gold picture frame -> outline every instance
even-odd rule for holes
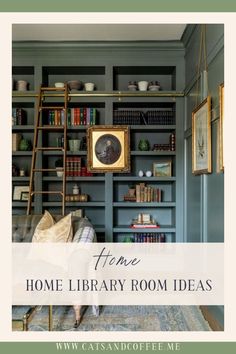
[[[115,172],[119,173],[121,172],[125,173],[130,172],[130,149],[129,126],[123,126],[103,125],[101,126],[93,126],[88,128],[87,133],[87,137],[88,151],[87,160],[88,170],[93,173]]]
[[[211,99],[209,95],[192,113],[192,173],[196,175],[201,174],[212,173],[211,148]]]
[[[224,83],[223,83],[219,85],[219,165],[220,171],[224,171],[224,152],[223,148],[224,142],[223,136],[224,132]]]
[[[172,175],[172,162],[168,160],[169,161],[164,161],[154,162],[153,165],[153,176],[156,177],[171,177]]]

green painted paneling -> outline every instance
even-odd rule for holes
[[[213,118],[212,127],[212,173],[205,176],[194,176],[191,172],[192,146],[191,142],[192,138],[191,133],[191,113],[195,105],[197,86],[195,82],[196,78],[199,42],[200,26],[188,28],[185,34],[187,45],[185,60],[186,64],[186,85],[188,92],[186,108],[185,125],[186,130],[185,149],[185,153],[186,159],[185,164],[186,168],[185,179],[186,187],[185,191],[186,195],[185,215],[186,239],[189,242],[224,242],[224,173],[217,173],[217,130],[219,114],[219,99],[218,94],[219,84],[224,81],[224,55],[223,38],[224,30],[223,25],[213,25],[207,25],[206,30],[208,62],[208,81],[209,93],[212,97],[212,120]],[[207,306],[208,310],[219,324],[224,327],[224,306]]]
[[[200,208],[201,198],[201,185],[200,176],[194,176],[192,173],[192,144],[191,137],[185,140],[186,154],[186,174],[185,187],[186,197],[185,212],[186,210],[185,217],[186,233],[185,238],[187,242],[201,242],[201,212]]]
[[[217,157],[217,135],[218,121],[212,124],[212,150],[213,170],[212,174],[207,176],[208,181],[207,182],[207,242],[220,242],[224,241],[224,179],[224,175],[222,172],[218,173],[217,170],[217,165],[216,161]]]
[[[187,169],[186,182],[187,186],[186,190],[187,230],[187,240],[190,242],[198,240],[214,242],[223,241],[223,226],[224,222],[223,205],[223,201],[224,181],[222,173],[216,173],[216,153],[217,143],[216,124],[212,124],[212,166],[213,164],[212,174],[208,175],[205,179],[203,177],[191,176],[191,136],[186,143],[186,150],[187,159],[186,163]],[[208,81],[209,93],[212,98],[212,119],[219,119],[219,98],[218,94],[219,84],[224,81],[224,52],[223,47],[219,48],[217,46],[219,42],[223,45],[222,39],[224,30],[223,25],[206,25],[207,50],[209,57],[213,52],[215,56],[211,56],[208,68]],[[192,82],[193,76],[193,71],[189,69],[197,66],[200,30],[200,26],[195,26],[192,30],[191,35],[188,39],[186,53],[186,85],[189,86],[191,82],[192,87],[187,97],[186,119],[185,128],[187,129],[191,128],[192,122],[192,111],[196,104],[196,96],[197,84]],[[205,213],[200,217],[199,222],[195,224],[189,221],[198,219],[202,212]],[[213,51],[216,46],[218,51]],[[199,235],[197,238],[198,228],[199,230]],[[197,89],[200,90],[200,84]],[[201,93],[199,90],[199,97]]]

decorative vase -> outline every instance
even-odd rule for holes
[[[79,193],[79,188],[77,184],[75,184],[74,183],[72,192],[74,195],[78,195]]]
[[[56,170],[57,176],[57,177],[61,177],[59,178],[63,177],[63,171],[62,167],[56,167],[57,172]]]
[[[150,171],[146,171],[146,174],[145,172],[146,177],[151,177],[152,176],[152,172]]]
[[[148,87],[148,82],[146,81],[139,81],[138,84],[139,91],[146,91]]]
[[[141,169],[138,173],[139,177],[143,177],[144,175],[144,173]]]
[[[19,150],[22,151],[27,151],[31,150],[31,144],[29,140],[25,139],[21,139],[20,143],[19,144]]]
[[[148,140],[144,139],[142,139],[139,141],[138,148],[140,151],[148,151],[150,149],[150,145]]]

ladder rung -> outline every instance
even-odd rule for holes
[[[42,130],[53,130],[64,129],[65,126],[63,125],[54,125],[56,126],[52,125],[47,125],[49,126],[38,126],[37,129]]]
[[[39,110],[45,110],[43,109],[47,110],[51,110],[49,109],[56,110],[65,110],[65,107],[63,106],[41,106],[40,105]]]
[[[57,168],[52,169],[48,168],[50,169],[33,169],[33,172],[51,172],[62,171],[63,173],[64,169],[65,168],[55,169]]]
[[[60,191],[33,191],[32,190],[31,195],[38,194],[59,194],[64,195],[64,193]]]
[[[64,91],[65,90],[65,86],[63,87],[58,88],[54,87],[41,87],[41,91]]]
[[[35,151],[64,151],[64,148],[60,147],[39,147],[35,148]]]

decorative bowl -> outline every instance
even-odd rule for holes
[[[159,91],[160,90],[160,86],[158,85],[151,85],[147,88],[151,91]]]
[[[56,82],[55,85],[56,88],[64,88],[64,83],[62,82]]]
[[[82,88],[82,82],[77,80],[70,80],[72,81],[68,81],[67,83],[70,90],[81,90]]]
[[[132,91],[136,91],[137,89],[137,85],[130,84],[129,86],[128,84],[128,90]]]

